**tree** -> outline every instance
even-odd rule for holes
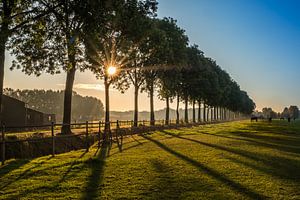
[[[166,101],[166,113],[165,122],[167,126],[169,123],[169,109],[170,111],[169,103],[177,96],[181,79],[180,70],[187,65],[187,48],[188,38],[185,34],[184,30],[178,27],[175,20],[171,18],[165,18],[159,22],[159,28],[165,32],[166,47],[163,51],[164,55],[162,54],[164,58],[161,62],[165,65],[163,69],[159,70],[158,75],[159,89],[158,93],[160,97]],[[177,110],[178,113],[178,107]]]
[[[171,49],[172,45],[175,47],[174,40],[178,39],[177,35],[176,37],[172,38],[171,34],[173,29],[173,32],[180,31],[178,32],[183,33],[181,29],[176,25],[176,21],[170,18],[165,18],[161,20],[159,19],[155,19],[154,22],[155,27],[153,29],[147,40],[142,47],[142,52],[149,52],[147,57],[145,55],[143,65],[145,66],[144,75],[145,82],[143,83],[142,91],[147,91],[150,98],[150,124],[153,125],[155,124],[154,107],[154,92],[158,82],[158,76],[159,72],[165,70],[170,67],[170,63],[174,63],[174,54],[175,48]],[[178,45],[182,44],[180,41]],[[169,49],[171,52],[167,52]],[[181,63],[182,61],[177,64]],[[169,55],[172,54],[172,56]]]
[[[290,117],[294,119],[300,118],[299,117],[299,108],[296,106],[290,106],[288,110],[289,114]]]
[[[275,118],[276,117],[276,113],[271,109],[273,108],[268,108],[266,107],[262,109],[263,116],[266,118]]]
[[[52,9],[41,9],[41,7],[37,6],[37,0],[25,0],[21,1],[17,0],[2,0],[0,3],[0,122],[1,124],[2,112],[2,100],[3,88],[4,72],[5,54],[5,50],[10,48],[8,44],[9,40],[13,37],[19,37],[22,30],[40,18],[52,12]],[[54,6],[54,8],[58,6],[58,4]]]
[[[290,117],[289,109],[286,107],[285,107],[281,115],[283,116],[281,117],[288,118]]]
[[[132,84],[134,88],[134,115],[133,126],[137,127],[138,123],[138,95],[140,91],[142,84],[144,84],[145,78],[144,73],[147,67],[144,62],[145,58],[150,56],[151,52],[156,49],[149,49],[147,44],[149,44],[149,37],[153,34],[154,26],[154,21],[147,15],[141,15],[137,13],[136,16],[130,18],[134,20],[134,24],[140,24],[132,28],[135,29],[134,36],[135,37],[131,37],[130,48],[131,50],[127,53],[128,57],[124,71],[125,71],[127,75],[119,77],[117,82],[116,87],[123,92]],[[154,13],[151,13],[153,17]]]
[[[202,67],[201,58],[203,56],[203,52],[199,50],[197,45],[193,45],[193,46],[187,48],[186,53],[187,51],[187,67],[183,68],[181,72],[182,80],[181,80],[179,92],[181,97],[185,104],[185,121],[187,124],[188,120],[188,108],[189,100],[192,104],[193,106],[193,122],[195,122],[195,104],[196,98],[202,93],[198,90],[202,87],[199,83]]]
[[[52,10],[49,14],[41,17],[37,20],[27,26],[27,28],[21,31],[18,37],[13,38],[12,44],[13,50],[13,54],[17,57],[12,67],[22,68],[25,73],[39,75],[44,71],[53,74],[58,73],[62,70],[67,72],[64,97],[64,108],[62,132],[64,134],[72,133],[70,127],[71,117],[72,93],[76,69],[82,70],[86,68],[86,64],[84,58],[84,46],[83,41],[85,34],[84,29],[88,23],[94,22],[92,14],[96,11],[102,14],[101,9],[102,3],[97,1],[69,0],[60,1],[58,0],[41,0],[36,3],[39,8]],[[91,12],[86,12],[87,9]]]
[[[20,100],[26,102],[28,107],[33,109],[39,111],[50,114],[56,114],[56,122],[61,122],[63,113],[63,105],[64,91],[42,90],[36,90],[38,89],[30,90],[14,90],[10,88],[4,89],[4,94]],[[86,96],[84,97],[80,95],[73,91],[72,98],[73,98],[72,105],[72,120],[76,121],[99,120],[103,117],[104,111],[102,102],[98,99],[91,97]]]
[[[154,15],[156,10],[156,1],[149,0],[145,1],[131,0],[129,1],[113,1],[107,8],[108,11],[106,15],[107,20],[104,26],[105,30],[100,27],[94,27],[89,38],[86,42],[87,46],[87,53],[88,59],[91,64],[91,68],[98,78],[104,79],[105,91],[105,133],[109,132],[110,128],[109,103],[109,88],[111,84],[115,84],[117,88],[124,90],[123,84],[125,79],[126,73],[130,64],[130,59],[138,57],[133,55],[133,53],[137,53],[137,45],[142,39],[145,28],[143,22],[148,22],[147,17],[150,15]],[[111,66],[117,69],[117,73],[109,75],[108,70]],[[106,141],[108,138],[108,134],[105,135]],[[125,89],[129,85],[125,83]]]

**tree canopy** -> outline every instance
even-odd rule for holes
[[[30,90],[18,90],[20,89],[15,90],[10,88],[6,88],[3,93],[9,96],[20,100],[26,103],[29,108],[45,113],[51,114],[55,114],[57,123],[62,121],[63,107],[63,103],[64,91],[44,90],[36,90],[38,89]],[[104,116],[104,112],[103,103],[98,99],[94,97],[84,96],[80,95],[73,91],[72,112],[72,122],[77,121],[96,120],[100,120]]]
[[[112,85],[123,93],[133,84],[135,91],[134,102],[135,112],[134,116],[135,126],[138,119],[138,92],[148,92],[150,99],[150,116],[151,124],[154,125],[154,96],[156,91],[159,98],[166,101],[166,124],[169,120],[169,102],[177,98],[177,114],[179,107],[179,102],[185,102],[185,121],[188,122],[188,106],[193,105],[193,119],[195,123],[195,105],[198,104],[199,111],[198,120],[200,120],[200,110],[203,109],[203,121],[208,117],[209,112],[215,119],[226,116],[229,112],[250,115],[255,108],[255,103],[249,96],[214,59],[207,57],[197,44],[191,45],[184,29],[178,26],[175,19],[167,17],[161,19],[156,17],[157,5],[157,0],[38,0],[34,1],[25,1],[24,5],[17,1],[11,1],[16,3],[13,12],[1,15],[1,46],[5,45],[9,38],[9,48],[15,58],[11,69],[18,68],[29,75],[33,74],[40,75],[44,72],[55,74],[63,71],[67,73],[64,96],[58,98],[63,99],[63,119],[64,125],[62,132],[66,133],[70,132],[70,126],[71,116],[78,115],[72,107],[76,107],[76,99],[78,95],[72,91],[76,71],[92,70],[96,77],[103,80],[105,87],[105,120],[109,123],[109,87]],[[19,25],[23,28],[15,29],[14,34],[7,34],[7,31]],[[107,73],[110,67],[116,67],[116,73],[112,74]],[[3,1],[1,9],[5,11],[9,1]],[[7,21],[5,16],[15,16],[20,16]],[[34,94],[40,96],[43,92],[35,90]],[[61,94],[52,91],[50,96]],[[100,105],[94,98],[93,104]],[[31,95],[31,91],[26,91],[26,95]],[[102,110],[101,105],[95,110]],[[41,103],[36,101],[36,107]],[[49,109],[56,109],[49,105]],[[179,113],[176,120],[179,121]],[[91,109],[87,109],[92,113]]]

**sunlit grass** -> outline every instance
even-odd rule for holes
[[[20,198],[31,199],[55,198],[60,199],[185,199],[258,199],[262,198],[283,199],[300,199],[300,121],[291,123],[276,121],[269,123],[265,122],[251,123],[245,121],[169,130],[124,138],[122,148],[114,143],[111,148],[92,148],[90,152],[76,151],[59,155],[53,158],[49,156],[30,160],[11,160],[4,166],[0,168],[0,199],[16,199]]]

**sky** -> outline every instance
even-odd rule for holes
[[[249,95],[255,102],[259,111],[264,107],[271,107],[276,111],[282,111],[284,107],[291,105],[300,105],[300,92],[298,88],[300,84],[300,1],[296,0],[158,0],[158,18],[171,17],[177,20],[179,26],[185,30],[191,44],[197,44],[206,56],[215,59],[220,66],[229,73],[234,80],[238,82],[242,90],[247,91]],[[12,71],[8,69],[11,64],[12,57],[7,53],[4,87],[24,89],[64,89],[66,74],[54,75],[43,74],[39,77],[28,76],[17,70]],[[73,89],[80,94],[98,97],[104,102],[104,89],[102,80],[97,80],[91,72],[87,71],[83,73],[77,72]],[[133,109],[133,89],[129,89],[124,95],[113,88],[110,93],[111,110],[124,111]],[[139,110],[149,110],[149,100],[146,93],[140,95],[139,104]],[[155,109],[161,109],[165,107],[165,103],[156,99],[155,104]],[[175,108],[174,103],[170,106]]]

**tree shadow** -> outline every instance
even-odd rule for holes
[[[88,178],[86,188],[83,194],[81,199],[95,199],[99,196],[100,196],[99,192],[101,191],[101,183],[103,182],[105,163],[105,161],[109,154],[111,147],[111,145],[103,142],[101,146],[101,147],[100,151],[96,157],[97,158],[92,158],[88,160],[86,164],[88,165],[91,170],[91,174]]]
[[[277,134],[277,136],[268,135],[264,135],[253,133],[251,133],[250,129],[247,133],[247,131],[242,132],[241,130],[237,131],[228,131],[227,134],[231,134],[236,136],[243,137],[251,138],[261,140],[268,141],[273,143],[282,144],[289,144],[289,145],[293,144],[297,146],[299,143],[300,138],[298,137],[294,137],[294,135]],[[263,133],[273,134],[273,132],[265,132]]]
[[[299,146],[287,145],[286,142],[282,142],[282,141],[278,143],[274,143],[274,141],[270,141],[265,139],[266,142],[262,142],[263,139],[258,138],[254,135],[253,135],[249,137],[248,134],[238,134],[237,137],[225,136],[224,133],[217,132],[216,134],[204,132],[200,132],[198,133],[208,135],[210,136],[224,138],[228,139],[235,140],[243,141],[256,146],[260,146],[268,148],[276,149],[285,152],[300,154],[300,148]],[[233,133],[232,131],[229,133]]]
[[[152,159],[150,163],[156,172],[159,173],[159,178],[155,179],[155,183],[148,189],[147,196],[151,196],[151,198],[156,199],[178,199],[180,196],[181,190],[176,183],[176,181],[173,175],[169,173],[173,170],[171,168],[162,162],[156,159]]]
[[[64,182],[68,176],[71,171],[72,171],[74,166],[79,163],[82,163],[78,160],[83,157],[84,157],[84,154],[85,156],[87,152],[83,152],[79,157],[80,158],[78,158],[72,162],[70,166],[67,171],[63,174],[61,179],[58,181],[58,184]]]
[[[61,185],[66,182],[68,178],[76,176],[76,173],[81,171],[84,170],[88,170],[88,168],[91,164],[91,159],[86,161],[78,160],[81,158],[85,155],[86,155],[86,152],[84,152],[78,157],[76,157],[74,161],[61,164],[62,163],[58,162],[58,165],[48,167],[40,169],[36,171],[32,171],[32,170],[41,166],[45,163],[46,160],[45,160],[32,167],[27,169],[19,176],[11,182],[9,183],[11,184],[18,180],[25,179],[33,177],[37,174],[41,174],[43,171],[47,172],[48,170],[55,171],[58,167],[60,171],[62,167],[71,165],[62,175],[60,179],[58,181],[54,181],[50,180],[51,184],[47,183],[46,184],[42,183],[37,186],[39,187],[33,186],[35,187],[28,187],[24,186],[23,191],[18,191],[17,193],[11,194],[10,193],[9,199],[15,199],[26,198],[26,196],[34,195],[38,192],[40,194],[46,194],[50,191],[59,191]],[[83,164],[82,166],[75,169],[73,167],[77,164]],[[47,160],[51,159],[54,157],[49,157]],[[38,197],[42,199],[44,198],[40,197]],[[55,197],[52,198],[55,199]]]
[[[13,171],[21,167],[29,162],[31,160],[23,159],[21,160],[16,160],[8,161],[4,166],[0,166],[0,177],[2,177],[11,172],[12,171]]]
[[[116,134],[116,138],[117,146],[120,152],[122,152],[123,148],[122,150],[123,146],[123,132],[122,131],[120,132],[117,131]]]
[[[2,190],[4,189],[13,183],[21,179],[23,179],[31,175],[32,174],[31,171],[41,166],[47,161],[51,159],[52,157],[49,156],[48,158],[38,163],[37,163],[31,167],[30,167],[23,172],[17,177],[9,182],[1,186],[0,189]],[[20,167],[25,165],[25,164],[29,163],[30,160],[25,160],[22,162],[22,160],[18,161],[22,163],[21,165],[20,166],[19,164],[17,168],[14,169],[20,168]]]
[[[199,171],[204,172],[210,176],[221,182],[225,184],[235,191],[252,199],[266,199],[266,196],[265,196],[245,187],[239,183],[233,181],[228,178],[224,175],[211,168],[210,168],[195,160],[170,148],[164,144],[148,136],[143,135],[141,136],[152,142],[162,149],[171,154],[193,166],[197,168]]]
[[[252,167],[252,168],[273,176],[276,176],[281,179],[286,179],[291,180],[296,182],[300,182],[300,173],[298,169],[300,168],[299,162],[295,161],[295,160],[283,157],[267,155],[265,154],[261,154],[258,152],[249,152],[244,150],[236,149],[208,143],[189,138],[183,137],[169,132],[163,131],[161,131],[167,135],[171,135],[176,138],[189,141],[208,147],[228,152],[233,154],[238,155],[256,162],[261,163],[265,166],[264,167],[260,167],[255,165],[255,164],[248,165],[246,166]],[[245,166],[247,163],[244,163]]]
[[[122,153],[124,151],[132,149],[142,145],[146,143],[147,142],[141,142],[139,143],[138,143],[134,145],[128,147],[122,148],[122,151],[117,152],[110,154],[110,156],[117,155],[115,154]]]
[[[187,198],[193,199],[193,197],[197,197],[198,200],[203,194],[206,198],[215,199],[224,199],[227,195],[230,199],[230,195],[218,192],[218,191],[214,184],[212,184],[206,181],[205,178],[200,178],[188,176],[181,176],[179,172],[177,177],[176,174],[176,168],[168,165],[161,160],[157,159],[151,159],[150,163],[158,175],[155,179],[154,182],[145,194],[152,199],[182,199]]]
[[[294,136],[300,139],[300,135],[299,133],[300,129],[300,125],[299,121],[298,121],[294,123],[282,122],[279,121],[275,121],[271,123],[262,122],[256,123],[250,123],[245,126],[244,130],[254,130],[260,132],[266,132],[276,134]]]

